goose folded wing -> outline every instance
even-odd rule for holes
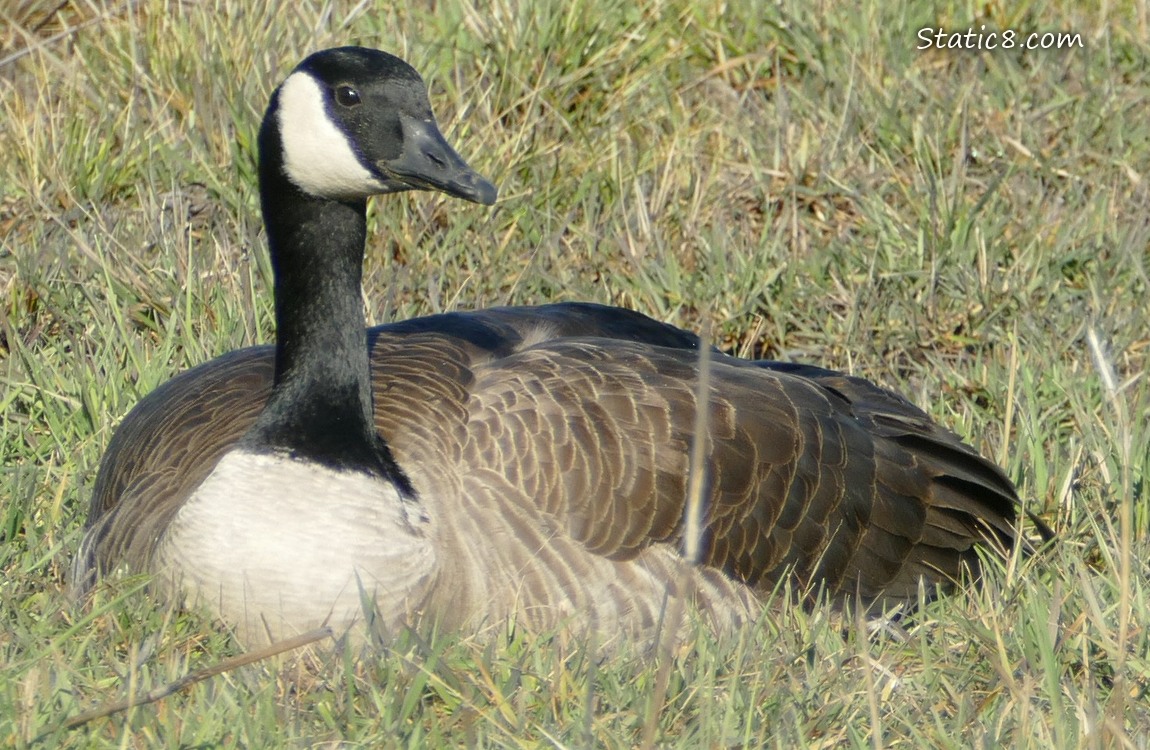
[[[958,578],[964,565],[977,565],[975,546],[989,539],[1010,540],[1015,514],[1013,490],[998,469],[903,399],[865,381],[815,368],[748,362],[719,355],[712,362],[706,454],[704,563],[758,588],[769,587],[790,571],[800,580],[865,597],[914,598],[919,576]],[[697,351],[590,337],[547,340],[476,367],[471,391],[464,462],[503,474],[590,552],[628,560],[652,543],[681,545],[691,440],[694,432]]]

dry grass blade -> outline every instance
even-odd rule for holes
[[[297,649],[332,636],[330,628],[322,627],[219,662],[213,665],[196,670],[176,680],[141,695],[130,696],[75,715],[63,723],[64,729],[74,729],[94,720],[107,717],[138,706],[156,702],[173,694],[217,675]]]
[[[708,318],[704,318],[705,322],[700,333],[695,402],[694,431],[692,437],[686,501],[684,505],[683,557],[686,563],[682,578],[678,583],[679,595],[671,595],[669,583],[662,630],[657,648],[658,669],[654,686],[651,693],[639,747],[649,750],[655,746],[659,717],[665,703],[676,648],[683,629],[690,568],[698,564],[703,536],[704,492],[707,478],[705,465],[708,446],[711,376],[711,332]]]

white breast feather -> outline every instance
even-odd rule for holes
[[[435,567],[434,551],[421,519],[410,513],[392,483],[357,472],[338,471],[282,455],[259,454],[236,450],[226,455],[175,517],[158,549],[159,569],[190,599],[215,604],[222,618],[243,632],[262,639],[265,622],[276,637],[316,628],[326,622],[341,631],[363,617],[363,597],[373,600],[386,627],[403,623],[424,594]]]

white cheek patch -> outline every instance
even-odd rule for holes
[[[344,132],[333,123],[324,105],[324,96],[319,84],[307,73],[297,72],[288,77],[281,87],[279,96],[278,123],[283,146],[284,170],[287,177],[303,191],[320,197],[336,199],[362,197],[382,192],[385,186],[361,163]]]

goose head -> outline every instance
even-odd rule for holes
[[[280,172],[294,188],[314,198],[347,202],[366,199],[370,195],[417,189],[441,191],[449,195],[485,205],[494,204],[497,192],[494,186],[473,171],[443,137],[433,116],[424,82],[416,70],[401,59],[381,51],[358,47],[343,47],[316,52],[299,64],[273,95],[260,134],[261,163]],[[278,182],[279,174],[264,174],[260,176]]]

